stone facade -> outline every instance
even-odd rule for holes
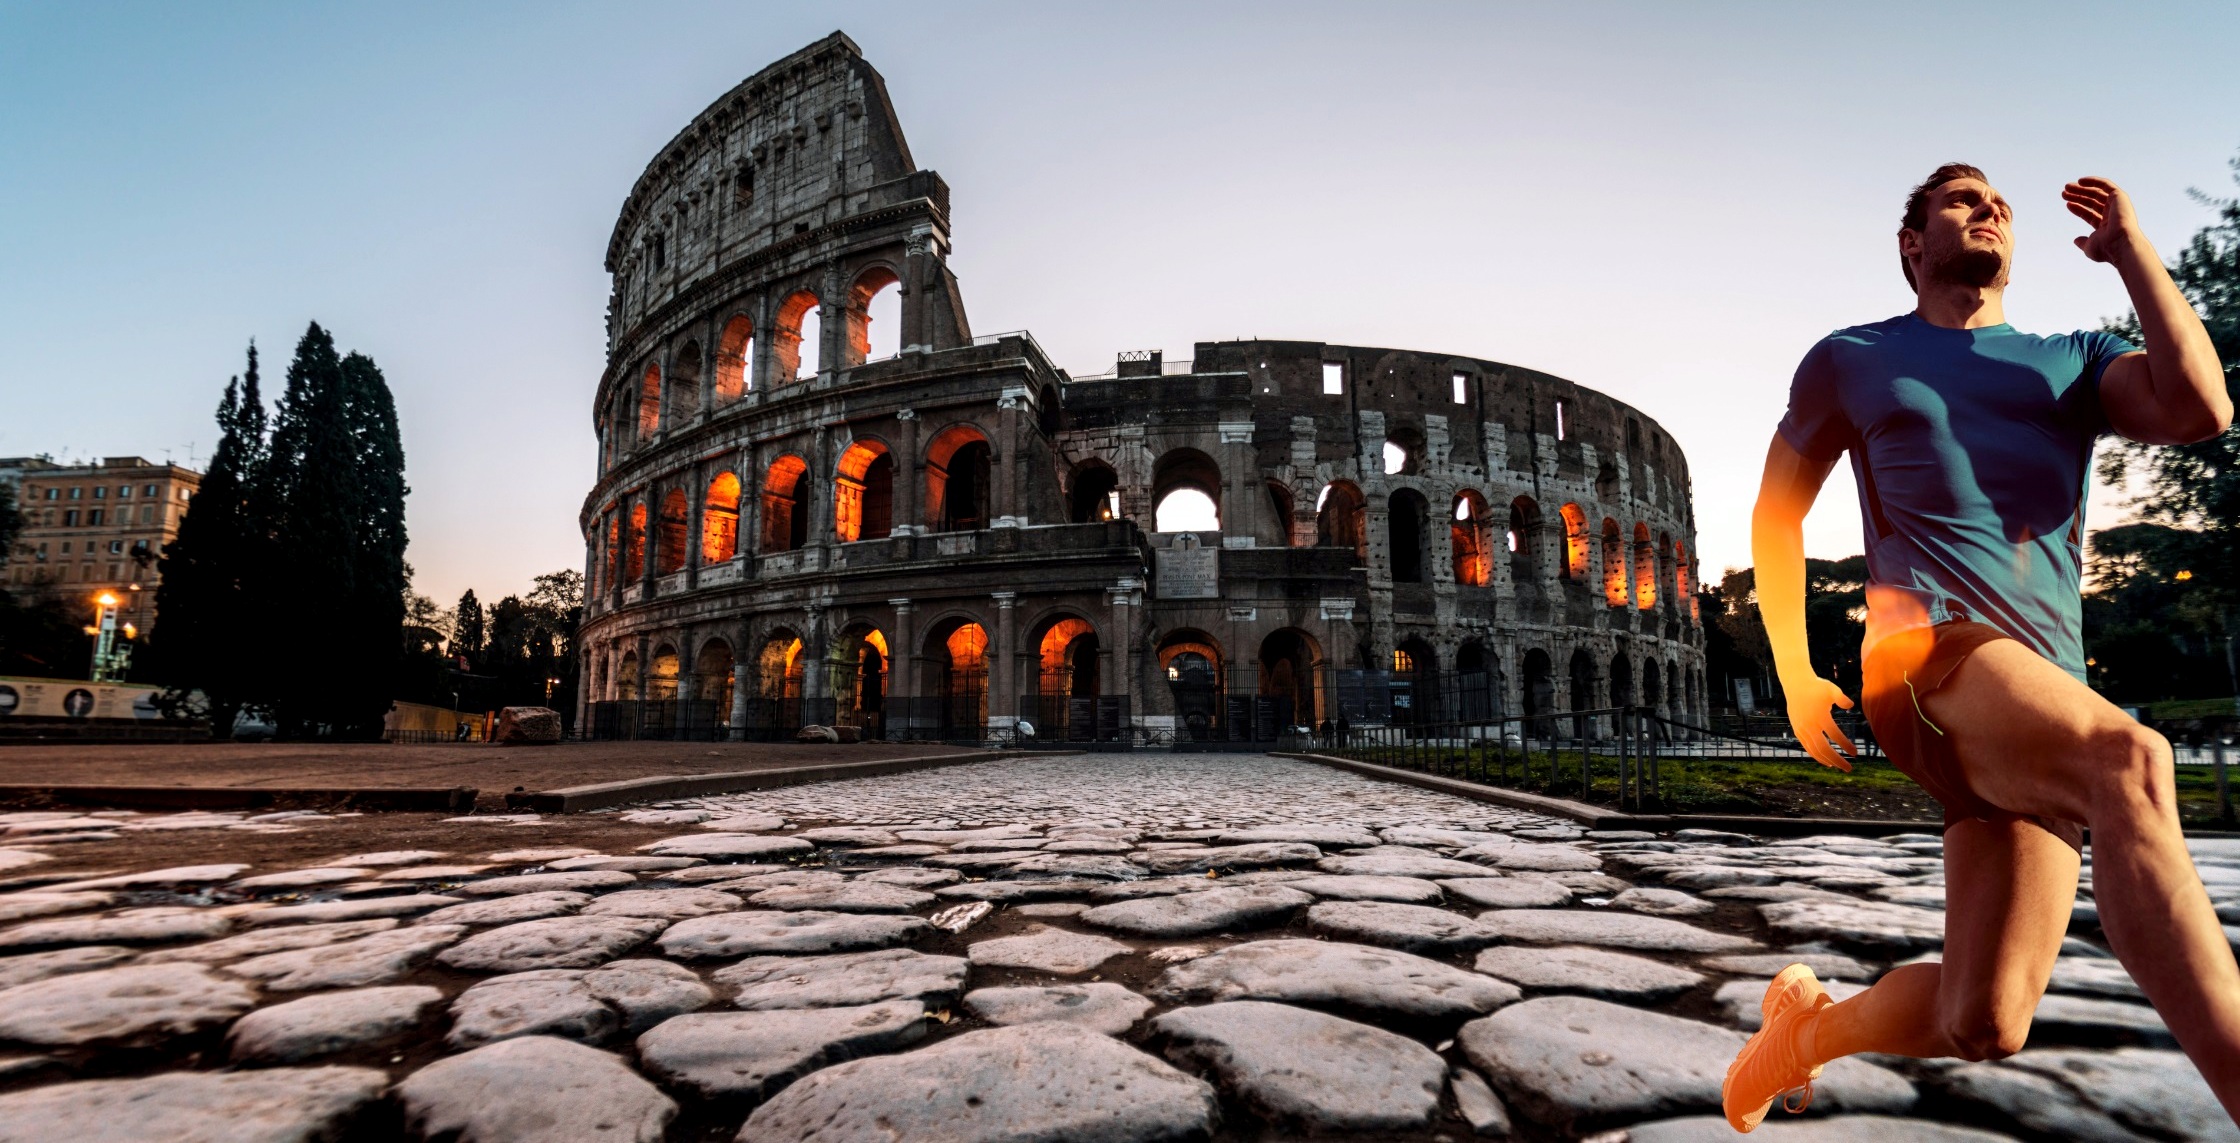
[[[1532,714],[1639,702],[1694,719],[1705,705],[1686,459],[1670,436],[1640,411],[1562,379],[1502,363],[1426,352],[1273,341],[1198,343],[1189,362],[1125,353],[1110,375],[1071,377],[1025,333],[972,336],[949,254],[948,187],[915,166],[879,74],[838,34],[779,61],[720,98],[659,153],[631,192],[610,243],[609,361],[594,406],[601,470],[582,511],[590,600],[583,636],[586,703],[620,709],[680,699],[718,732],[827,720],[894,736],[979,726],[1001,737],[1015,718],[1122,720],[1138,736],[1272,715],[1235,699],[1274,696],[1285,725]],[[1210,498],[1216,531],[1156,531],[1161,505],[1178,492]],[[900,295],[893,355],[872,360],[874,298],[889,288]]]

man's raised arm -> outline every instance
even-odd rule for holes
[[[1760,491],[1753,514],[1753,554],[1757,600],[1787,704],[1791,726],[1803,748],[1824,765],[1847,771],[1851,768],[1832,742],[1853,756],[1858,749],[1835,724],[1829,709],[1831,703],[1849,710],[1853,704],[1835,684],[1818,676],[1810,664],[1804,601],[1805,576],[1802,523],[1834,463],[1808,460],[1776,433],[1769,449]]]
[[[2127,194],[2106,179],[2087,177],[2064,186],[2063,198],[2070,211],[2093,227],[2092,233],[2074,240],[2087,257],[2113,265],[2121,276],[2138,317],[2146,352],[2126,354],[2108,365],[2100,381],[2101,403],[2112,427],[2128,439],[2155,445],[2186,444],[2216,436],[2231,424],[2233,407],[2216,350],[2195,310],[2180,292],[2141,229]]]

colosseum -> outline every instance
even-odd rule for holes
[[[1067,742],[1112,747],[1265,744],[1299,727],[1475,725],[1632,703],[1697,722],[1706,704],[1686,460],[1672,438],[1639,410],[1560,378],[1497,362],[1430,352],[1286,341],[1199,342],[1184,361],[1153,351],[1122,353],[1107,374],[1071,376],[1025,332],[974,335],[952,270],[948,185],[915,163],[880,75],[837,33],[773,64],[720,97],[656,154],[629,194],[609,242],[608,363],[596,393],[599,474],[580,515],[588,550],[581,728],[604,737],[791,737],[803,725],[831,726],[844,738]]]

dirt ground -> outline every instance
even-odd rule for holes
[[[672,742],[573,742],[541,747],[505,747],[474,743],[423,745],[284,743],[0,746],[0,785],[210,786],[260,788],[473,787],[482,793],[477,805],[502,804],[503,793],[520,787],[532,792],[652,776],[726,772],[925,756],[960,752],[945,745],[890,743],[832,744]]]

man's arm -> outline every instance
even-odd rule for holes
[[[1835,684],[1818,676],[1810,664],[1804,600],[1805,577],[1802,523],[1835,462],[1806,459],[1777,433],[1771,443],[1754,512],[1752,541],[1757,601],[1786,699],[1789,720],[1800,744],[1821,764],[1846,771],[1852,769],[1836,747],[1855,757],[1858,748],[1835,724],[1829,709],[1831,703],[1848,710],[1854,705]]]
[[[2127,194],[2107,180],[2089,176],[2067,185],[2062,196],[2070,211],[2093,227],[2093,232],[2074,241],[2089,258],[2114,265],[2123,280],[2139,320],[2147,351],[2122,355],[2106,367],[2100,382],[2101,403],[2113,429],[2126,438],[2152,445],[2185,444],[2214,437],[2230,426],[2233,408],[2217,353],[2195,310],[2177,288],[2139,224]]]

